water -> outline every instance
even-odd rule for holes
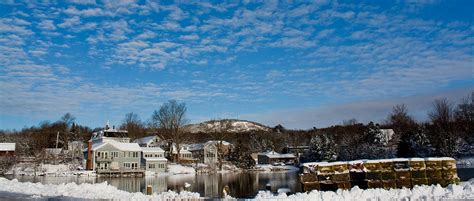
[[[162,192],[170,190],[177,191],[187,190],[200,193],[202,197],[215,198],[222,197],[222,191],[225,185],[229,186],[231,196],[239,198],[253,198],[261,190],[266,190],[267,184],[270,184],[272,193],[281,188],[289,189],[290,194],[302,191],[299,179],[298,172],[272,172],[268,173],[262,172],[244,172],[242,173],[231,173],[208,175],[173,175],[139,178],[110,178],[100,177],[96,178],[92,177],[32,177],[26,176],[10,177],[10,179],[15,178],[22,182],[40,182],[46,184],[57,184],[74,182],[79,184],[82,183],[100,183],[106,181],[119,189],[131,192],[141,192],[146,193],[146,185],[152,185],[153,192]],[[462,181],[466,181],[474,177],[474,168],[459,168],[458,175]],[[185,189],[185,183],[191,184],[191,188]]]
[[[145,193],[147,185],[152,185],[153,192],[164,192],[169,190],[180,191],[185,190],[200,193],[202,197],[217,198],[222,197],[223,190],[224,186],[228,186],[230,191],[229,195],[240,198],[253,198],[257,194],[259,190],[266,190],[267,184],[270,184],[272,192],[276,192],[280,188],[290,189],[290,193],[301,192],[301,186],[299,182],[299,177],[297,172],[273,172],[269,173],[259,172],[243,172],[241,173],[231,173],[207,175],[170,175],[153,177],[135,178],[126,177],[122,178],[90,177],[47,177],[41,176],[37,177],[27,176],[9,177],[9,179],[15,178],[22,182],[40,182],[46,184],[57,184],[74,182],[79,184],[82,183],[100,183],[105,181],[121,190],[132,192],[141,192]],[[191,187],[185,189],[185,183],[191,184]]]

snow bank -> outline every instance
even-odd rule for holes
[[[155,193],[151,195],[146,195],[140,192],[132,193],[120,190],[113,186],[106,183],[108,182],[93,184],[84,183],[80,184],[72,183],[55,185],[51,184],[32,183],[28,182],[22,183],[15,179],[13,180],[9,180],[5,178],[0,178],[0,199],[3,192],[23,194],[30,195],[35,198],[42,197],[66,197],[88,199],[98,199],[121,200],[153,200],[176,199],[199,199],[200,197],[199,193],[185,191],[178,193],[171,191],[160,193]]]
[[[48,164],[40,164],[37,166],[33,163],[20,163],[16,164],[8,171],[4,174],[11,175],[36,176],[56,176],[60,177],[65,176],[96,176],[95,172],[93,171],[78,170],[78,165],[70,164],[60,164],[56,165]]]
[[[439,185],[423,186],[416,186],[412,189],[402,188],[404,189],[392,189],[388,190],[382,189],[370,189],[362,190],[356,186],[350,190],[339,190],[335,192],[329,191],[312,191],[308,193],[299,193],[287,196],[287,193],[280,193],[276,195],[268,191],[260,191],[255,198],[257,200],[266,200],[270,199],[277,200],[309,200],[313,201],[324,200],[386,200],[432,200],[455,199],[474,199],[474,178],[469,181],[460,183],[459,185],[449,185],[448,187],[444,188]]]
[[[196,172],[196,170],[192,167],[184,166],[177,164],[169,164],[168,167],[168,173],[173,174],[195,174]]]

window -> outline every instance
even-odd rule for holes
[[[118,157],[119,157],[119,152],[115,151],[113,151],[112,153],[111,151],[111,156],[115,158]]]
[[[149,164],[149,169],[155,169],[155,164]]]

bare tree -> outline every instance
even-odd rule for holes
[[[458,151],[459,137],[455,131],[453,122],[454,120],[454,108],[453,103],[445,98],[435,100],[433,104],[433,108],[428,114],[432,124],[430,131],[430,138],[437,152],[442,155],[446,156],[455,157]]]
[[[65,123],[68,129],[74,122],[76,118],[71,114],[69,112],[65,114],[61,117],[60,122],[64,123],[64,125]]]
[[[128,131],[129,135],[132,139],[137,139],[135,138],[143,137],[146,133],[144,126],[138,115],[135,113],[131,112],[126,114],[125,113],[125,118],[124,118],[120,127],[122,129],[124,129]]]
[[[177,150],[177,154],[174,160],[179,163],[179,158],[181,146],[187,140],[188,136],[183,130],[183,126],[189,123],[185,116],[187,109],[185,103],[179,103],[175,100],[170,100],[162,105],[158,111],[155,110],[152,116],[152,125],[154,128],[158,128],[162,131],[158,135],[163,139],[170,140],[175,146]],[[170,153],[172,153],[172,146],[170,146]]]

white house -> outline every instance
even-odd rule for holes
[[[158,147],[141,147],[142,153],[142,165],[146,171],[151,171],[156,173],[160,172],[164,172],[166,171],[167,159],[163,156],[165,156],[165,151],[162,149]]]

